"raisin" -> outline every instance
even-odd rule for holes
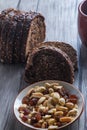
[[[22,101],[23,104],[27,104],[28,106],[29,102],[29,99],[26,95],[22,100]]]
[[[31,124],[37,123],[38,122],[36,118],[37,117],[31,117]]]
[[[18,109],[19,113],[20,111],[24,111],[25,107],[19,107]]]
[[[75,104],[77,103],[77,99],[75,98],[70,98],[69,97],[68,102],[71,102]]]
[[[38,100],[38,98],[32,98],[31,100],[30,98],[29,104],[32,106],[36,105]]]
[[[58,121],[59,123],[60,117],[58,116],[53,117],[57,120],[55,121]]]
[[[61,122],[57,122],[58,127],[62,126],[62,123]]]
[[[38,121],[41,120],[42,117],[40,113],[37,113],[35,116]]]
[[[28,115],[30,113],[29,109],[26,108],[22,111],[24,111],[24,115]]]
[[[45,113],[43,112],[42,111],[41,116],[45,116]]]
[[[47,88],[44,92],[43,90],[43,94],[49,94],[49,92]]]
[[[24,117],[21,117],[22,121],[26,122],[28,120],[26,116],[22,116]]]
[[[62,96],[68,98],[69,96],[68,92],[63,88],[59,89],[56,91]]]
[[[35,122],[34,127],[41,128],[41,124],[37,123],[36,124]]]
[[[74,95],[70,95],[68,101],[72,102],[72,103],[76,104],[78,99],[76,95],[72,94]]]
[[[25,112],[24,113],[24,115],[28,115],[30,112],[28,108],[23,107],[19,107],[18,111],[20,112],[21,111]]]
[[[71,98],[78,99],[76,95],[72,94],[74,95],[70,95],[69,98]]]

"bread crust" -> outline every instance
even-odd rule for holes
[[[47,42],[43,42],[36,45],[38,47],[45,46],[43,45],[48,46],[53,46],[58,48],[65,52],[69,57],[71,59],[74,69],[74,71],[78,70],[77,59],[77,53],[75,49],[69,44],[62,42],[55,41],[57,42],[54,41],[52,42],[53,41],[49,41]]]

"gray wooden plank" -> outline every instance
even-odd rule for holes
[[[0,107],[1,105],[0,110],[1,114],[0,115],[1,116],[0,121],[0,129],[3,130],[8,130],[12,123],[14,124],[14,122],[12,122],[14,117],[13,114],[13,105],[14,99],[15,99],[17,94],[18,94],[20,83],[20,79],[23,71],[22,71],[23,69],[24,68],[19,65],[6,65],[0,64]],[[10,117],[13,117],[11,118],[10,119],[9,121],[9,116]]]
[[[16,8],[19,0],[0,0],[0,11],[4,10],[2,9],[11,8]]]
[[[38,4],[38,0],[21,0],[21,2],[19,8],[21,10],[28,11],[33,10],[31,11],[36,11],[37,9]]]
[[[86,61],[87,57],[87,48],[85,46],[81,45],[81,49],[80,53],[81,51],[80,55],[80,59],[81,69],[80,76],[81,74],[80,79],[81,80],[79,86],[80,86],[80,90],[82,91],[85,101],[84,102],[85,107],[84,111],[82,115],[82,118],[81,118],[79,123],[81,127],[82,125],[85,130],[87,129],[87,99],[86,101],[87,97],[87,59]]]

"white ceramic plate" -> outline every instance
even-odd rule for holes
[[[69,91],[70,94],[75,94],[78,98],[78,113],[75,119],[71,122],[59,128],[63,128],[71,124],[76,120],[79,118],[83,111],[84,104],[84,100],[82,94],[81,93],[77,88],[70,84],[62,81],[52,80],[46,80],[44,81],[38,82],[27,87],[20,92],[17,97],[14,103],[14,113],[17,119],[24,125],[28,127],[33,130],[48,130],[46,129],[36,128],[26,123],[25,123],[20,119],[18,109],[20,106],[21,104],[22,106],[22,100],[25,95],[26,95],[30,88],[34,87],[35,86],[39,86],[37,85],[41,86],[45,84],[44,83],[48,82],[49,83],[55,83],[53,82],[58,83],[63,86],[64,86],[65,89]]]

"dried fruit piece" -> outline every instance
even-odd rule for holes
[[[36,105],[38,100],[38,98],[32,98],[31,100],[30,98],[29,104],[32,106]]]
[[[22,104],[27,104],[28,106],[29,102],[29,98],[30,97],[26,96],[22,99]]]
[[[26,116],[22,116],[24,117],[21,117],[22,121],[26,122],[28,119]]]
[[[74,119],[70,117],[61,117],[60,120],[60,122],[65,123],[65,122],[68,123],[72,121]]]
[[[70,109],[71,109],[75,106],[74,105],[72,102],[68,102],[65,104],[67,108],[68,107]]]
[[[32,125],[37,128],[41,128],[41,124],[40,123],[36,123]]]
[[[38,121],[35,117],[31,117],[31,122],[32,126],[33,124],[38,122]]]
[[[35,114],[35,119],[36,117],[37,121],[41,120],[42,117],[40,113],[36,113],[38,114]]]
[[[69,102],[73,102],[71,103],[77,104],[77,101],[78,99],[76,95],[70,95],[68,101]]]

